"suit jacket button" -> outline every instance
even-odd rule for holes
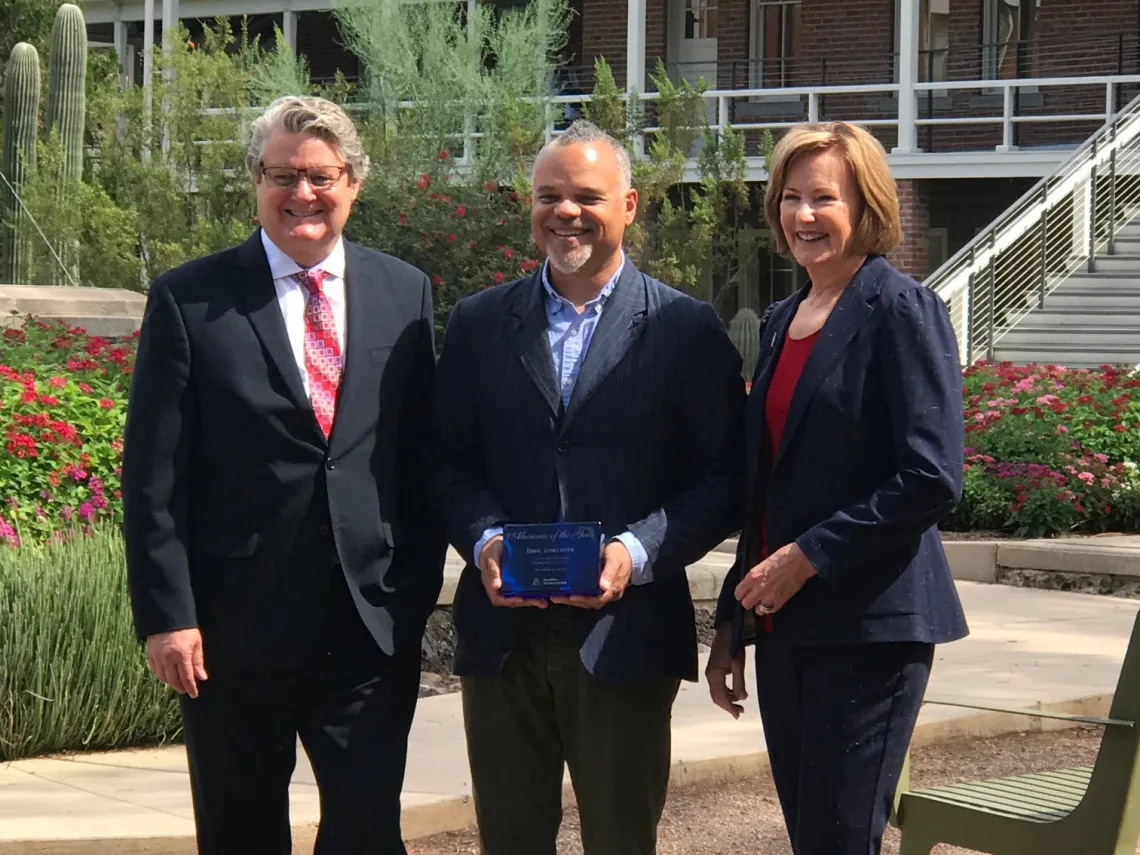
[[[331,460],[326,462],[326,470],[331,471],[335,470],[335,462]]]

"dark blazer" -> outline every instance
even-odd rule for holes
[[[746,410],[748,504],[736,565],[725,581],[718,606],[718,621],[735,620],[735,647],[751,635],[751,621],[732,594],[742,574],[760,560],[755,526],[763,513],[771,552],[795,540],[818,572],[774,617],[772,631],[797,644],[838,644],[881,641],[945,642],[965,636],[967,628],[936,525],[961,497],[964,440],[960,366],[955,336],[944,303],[931,291],[895,269],[881,256],[870,257],[838,300],[810,354],[792,398],[785,427],[769,474],[764,459],[765,403],[768,386],[788,328],[811,285],[768,309],[761,325],[758,363]]]
[[[497,675],[512,647],[518,610],[491,606],[471,552],[486,528],[506,522],[529,523],[583,520],[600,521],[608,538],[630,530],[644,546],[653,565],[654,582],[627,588],[621,600],[599,611],[574,609],[584,666],[599,679],[621,683],[667,677],[695,679],[697,665],[694,617],[685,569],[738,527],[743,495],[742,413],[744,396],[740,359],[714,309],[643,274],[628,260],[596,327],[564,415],[550,351],[541,273],[478,293],[460,302],[452,312],[438,369],[437,412],[442,441],[445,511],[450,541],[467,562],[454,599],[453,615],[458,637],[455,670],[462,675]]]
[[[441,588],[445,541],[429,487],[434,441],[431,401],[434,367],[432,302],[426,275],[403,262],[350,243],[346,244],[346,354],[335,424],[327,443],[311,409],[289,341],[259,233],[244,244],[185,264],[155,279],[148,296],[127,416],[122,480],[129,584],[138,636],[201,626],[208,666],[279,664],[304,657],[320,635],[341,565],[353,601],[377,644],[387,653],[418,649],[423,626]]]

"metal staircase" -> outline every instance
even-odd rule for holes
[[[985,359],[1092,367],[1106,363],[1140,365],[1140,98],[1136,98],[1084,143],[1053,175],[1048,175],[925,281],[949,305],[963,364]]]

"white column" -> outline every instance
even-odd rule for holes
[[[290,8],[286,8],[283,12],[283,21],[282,32],[285,43],[295,56],[297,52],[297,27],[298,13]]]
[[[644,89],[646,59],[645,54],[646,30],[646,0],[627,0],[627,49],[626,88],[627,96],[632,103]],[[634,141],[635,152],[639,155],[644,154],[644,140],[639,134]]]
[[[154,0],[144,0],[143,48],[144,52],[143,63],[143,84],[147,91],[147,103],[149,103],[153,65],[153,54],[155,29]]]
[[[130,85],[132,81],[132,69],[129,62],[127,47],[127,27],[122,18],[121,2],[115,2],[114,7],[113,36],[114,49],[118,58],[120,66],[121,81],[124,86]]]
[[[896,153],[912,153],[918,151],[917,140],[917,103],[915,85],[918,81],[918,49],[920,38],[919,0],[899,0],[900,6],[899,24],[898,125],[897,146],[892,150]]]
[[[179,4],[178,0],[162,0],[162,20],[163,40],[165,45],[169,33],[172,32],[179,20]]]

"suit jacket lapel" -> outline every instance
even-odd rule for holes
[[[281,310],[279,306],[268,261],[258,231],[239,248],[238,261],[247,274],[237,285],[238,294],[245,307],[247,315],[269,358],[282,377],[297,407],[311,408],[290,342]],[[321,433],[314,416],[313,424],[317,434]]]
[[[560,392],[549,344],[546,309],[540,272],[516,284],[511,315],[516,334],[515,338],[517,351],[525,370],[541,393],[553,413],[557,415],[561,409]]]
[[[867,260],[840,297],[820,332],[796,385],[790,404],[780,443],[773,460],[773,470],[778,465],[814,394],[833,366],[863,326],[874,310],[868,300],[878,293],[878,257]]]
[[[366,365],[370,329],[381,323],[385,315],[383,310],[381,284],[377,279],[375,268],[364,261],[359,247],[345,241],[345,307],[346,324],[342,379],[338,393],[336,415],[329,439],[330,455],[335,455],[344,442],[349,442],[360,432],[353,421],[354,409],[348,403],[359,399],[367,393],[363,386],[368,381]]]
[[[627,259],[614,289],[606,301],[581,365],[568,408],[563,421],[563,429],[569,424],[605,378],[623,358],[643,331],[647,310],[646,287],[641,272]]]

